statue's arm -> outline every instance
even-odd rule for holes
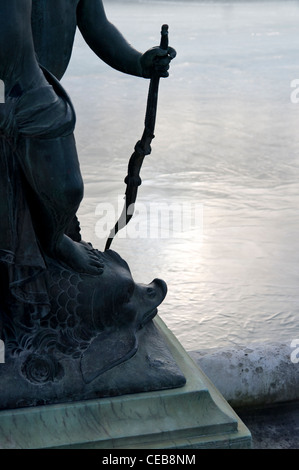
[[[31,12],[32,0],[1,0],[0,3],[0,79],[4,81],[8,92],[17,82],[22,90],[28,89],[32,84],[39,70],[35,55],[31,27]]]
[[[150,79],[155,69],[161,77],[168,77],[169,62],[176,56],[175,50],[170,47],[166,51],[157,46],[150,49],[144,53],[139,52],[130,45],[114,25],[107,19],[102,0],[80,0],[77,11],[77,22],[80,30],[85,40],[94,52],[109,65],[122,72],[137,76],[141,76]]]
[[[132,47],[113,24],[109,22],[106,16],[102,0],[80,0],[77,11],[77,20],[78,26],[86,42],[95,53],[99,57],[109,65],[114,68],[122,72],[137,76],[142,76],[142,67],[140,61],[142,54]]]

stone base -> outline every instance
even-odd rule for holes
[[[152,320],[136,333],[139,346],[137,352],[129,359],[100,374],[98,365],[101,360],[101,342],[92,343],[93,349],[83,375],[82,370],[82,359],[65,358],[60,361],[64,371],[63,377],[58,380],[48,381],[44,383],[31,383],[21,373],[23,361],[22,355],[15,358],[6,358],[5,364],[0,364],[0,410],[4,410],[58,404],[75,403],[81,401],[112,397],[181,387],[187,382],[170,352],[166,342]],[[120,351],[123,344],[127,345],[132,338],[135,343],[135,337],[118,334]],[[115,342],[110,345],[110,351],[115,346]],[[91,380],[87,380],[90,376]]]
[[[154,322],[183,374],[186,378],[186,384],[180,388],[158,391],[138,393],[114,397],[59,404],[48,405],[4,411],[0,411],[0,448],[31,448],[134,449],[185,449],[208,448],[251,448],[251,434],[214,386],[192,360],[159,317]]]

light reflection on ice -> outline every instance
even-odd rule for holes
[[[139,200],[145,204],[160,202],[202,204],[204,208],[203,241],[172,238],[168,240],[132,240],[116,239],[112,245],[129,263],[136,281],[148,282],[156,276],[167,280],[169,293],[159,312],[162,317],[188,350],[268,340],[278,341],[295,337],[298,329],[299,291],[299,191],[299,138],[298,133],[299,105],[290,102],[290,82],[299,77],[298,40],[299,8],[295,2],[230,3],[154,2],[124,2],[106,2],[106,10],[109,18],[138,49],[143,50],[158,43],[161,23],[167,22],[170,26],[170,42],[179,54],[173,63],[170,79],[161,81],[156,133],[151,155],[146,158],[142,171],[143,184],[139,191]],[[85,198],[80,211],[82,235],[100,249],[104,249],[104,241],[95,237],[96,205],[102,202],[116,204],[119,196],[124,194],[127,163],[136,142],[142,135],[148,83],[144,80],[120,74],[99,61],[78,36],[70,68],[64,83],[75,104],[78,120],[76,134],[85,186]]]

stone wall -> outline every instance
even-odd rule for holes
[[[272,343],[254,344],[232,348],[213,349],[189,352],[191,357],[214,384],[233,408],[264,405],[299,400],[299,339],[284,343]]]

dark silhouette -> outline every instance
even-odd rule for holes
[[[144,78],[167,77],[170,60],[175,57],[175,49],[155,47],[142,54],[132,47],[108,20],[101,0],[0,0],[0,78],[5,83],[5,103],[0,105],[0,215],[2,227],[0,233],[0,299],[2,336],[5,341],[7,363],[13,359],[24,383],[36,384],[64,380],[64,360],[73,359],[83,382],[92,381],[99,375],[132,356],[136,352],[138,343],[136,332],[152,319],[166,294],[166,284],[162,281],[155,281],[148,286],[135,285],[126,264],[115,252],[101,253],[82,239],[76,214],[83,196],[83,185],[74,138],[75,114],[71,101],[59,81],[67,69],[71,54],[77,25],[88,44],[97,55],[109,65],[122,72]]]

